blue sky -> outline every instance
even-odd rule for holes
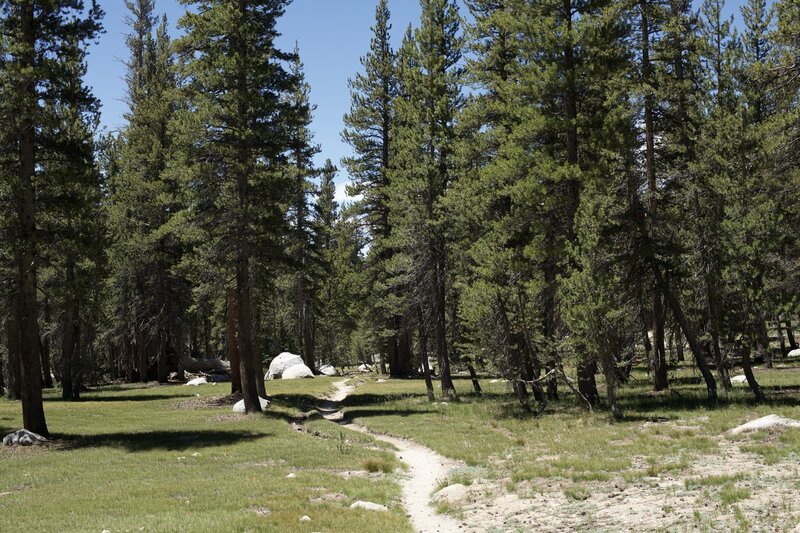
[[[349,147],[341,142],[342,116],[349,110],[350,100],[347,82],[360,68],[359,58],[368,51],[376,0],[294,0],[279,23],[279,30],[282,34],[278,45],[289,51],[298,43],[311,89],[312,102],[317,105],[313,125],[316,143],[320,143],[322,151],[317,160],[319,165],[328,157],[338,166],[342,157],[349,154]],[[102,103],[102,126],[112,131],[124,126],[123,113],[128,109],[124,101],[124,59],[128,56],[123,37],[128,31],[124,22],[127,12],[121,0],[99,0],[106,13],[104,24],[106,31],[97,44],[90,46],[86,81]],[[397,46],[408,23],[416,24],[419,16],[418,0],[390,0],[394,39]],[[172,30],[185,9],[175,0],[157,0],[156,11],[167,13]],[[729,0],[726,12],[733,13],[744,0]],[[342,170],[337,181],[340,185],[347,180]],[[341,200],[344,196],[344,188],[339,185],[337,195]]]

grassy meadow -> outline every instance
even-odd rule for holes
[[[401,504],[398,476],[405,475],[390,446],[322,419],[315,410],[317,399],[326,395],[340,378],[318,378],[313,380],[268,382],[273,403],[264,415],[235,415],[223,399],[229,385],[177,386],[107,386],[87,392],[79,403],[61,402],[55,390],[47,391],[46,412],[54,441],[43,448],[0,448],[0,515],[17,529],[80,531],[412,531]],[[478,494],[471,504],[439,504],[439,509],[470,523],[481,519],[481,509],[501,496],[558,506],[568,518],[563,529],[615,530],[623,527],[606,514],[654,512],[661,525],[631,522],[630,529],[703,530],[762,527],[784,531],[800,523],[800,504],[790,493],[800,491],[800,428],[731,436],[727,430],[771,412],[800,420],[800,367],[756,371],[770,399],[766,405],[753,405],[747,387],[737,387],[715,407],[707,406],[699,378],[689,367],[673,370],[670,392],[652,394],[646,375],[638,372],[620,392],[626,420],[615,422],[604,409],[589,414],[564,391],[561,402],[550,403],[544,413],[532,415],[519,408],[505,381],[483,378],[484,395],[476,396],[467,378],[456,379],[457,401],[428,403],[422,380],[380,380],[374,374],[349,378],[357,387],[344,403],[346,417],[377,432],[411,438],[441,454],[464,462],[442,485],[457,483],[475,487]],[[5,433],[20,426],[20,403],[0,399],[0,430]],[[515,517],[492,525],[495,531],[524,531],[534,527],[522,519],[537,512],[515,509]],[[388,505],[389,514],[348,509],[358,499]],[[542,530],[561,530],[557,521]],[[616,509],[617,502],[626,502],[631,509]],[[311,522],[298,521],[307,514]]]

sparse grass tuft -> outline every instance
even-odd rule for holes
[[[569,499],[579,501],[588,500],[591,496],[591,492],[586,486],[578,485],[574,485],[564,489],[564,495]]]
[[[390,473],[394,471],[396,465],[394,461],[388,460],[384,458],[369,458],[363,462],[363,466],[366,471],[373,473],[381,472],[386,473]]]

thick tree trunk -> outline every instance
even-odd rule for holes
[[[20,31],[23,42],[22,51],[19,56],[23,80],[18,92],[25,95],[23,108],[16,111],[20,114],[19,143],[19,176],[18,221],[19,225],[18,284],[18,314],[20,339],[23,427],[42,436],[49,436],[43,406],[41,379],[41,363],[39,351],[39,331],[37,301],[37,265],[38,257],[36,227],[36,202],[33,181],[36,170],[35,139],[36,119],[36,82],[32,73],[35,67],[36,30],[34,26],[34,2],[19,4],[21,19]]]
[[[259,397],[266,398],[265,375],[263,365],[261,339],[261,318],[259,301],[257,292],[254,291],[252,305],[252,326],[253,348],[253,361],[254,377],[257,393]]]
[[[396,320],[392,319],[389,322],[389,326],[393,332],[386,340],[386,347],[385,352],[388,359],[389,373],[392,377],[400,377],[399,367],[398,366],[398,337],[396,333]],[[381,372],[386,373],[385,365],[386,361],[383,357],[381,360]]]
[[[677,362],[685,362],[684,345],[684,340],[682,334],[681,334],[679,325],[676,324],[673,330],[673,336],[676,341],[676,356]]]
[[[238,309],[236,293],[235,287],[229,287],[227,295],[227,356],[231,366],[231,394],[242,393],[239,346],[239,342],[237,333]]]
[[[17,308],[16,297],[13,297],[8,312],[6,323],[8,357],[7,378],[7,397],[12,400],[22,400],[22,385],[20,355],[21,350],[20,343],[20,336],[19,323],[17,315]]]
[[[782,320],[780,316],[776,320],[777,336],[779,343],[781,357],[786,357],[788,351],[786,347],[786,343],[784,335],[783,328]],[[771,360],[768,368],[771,368]]]

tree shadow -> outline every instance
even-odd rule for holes
[[[109,433],[90,435],[82,435],[65,433],[53,434],[52,439],[61,449],[68,450],[103,447],[120,448],[132,453],[157,450],[172,451],[182,451],[190,449],[227,446],[243,442],[251,441],[270,436],[270,433],[261,433],[207,430],[195,431],[182,431],[156,431],[125,433]]]
[[[185,394],[156,394],[134,395],[105,395],[107,394],[97,395],[91,394],[82,396],[76,400],[66,400],[60,397],[56,397],[46,398],[44,401],[48,403],[58,403],[62,402],[67,403],[98,402],[144,402],[185,398],[194,397],[190,392]]]

